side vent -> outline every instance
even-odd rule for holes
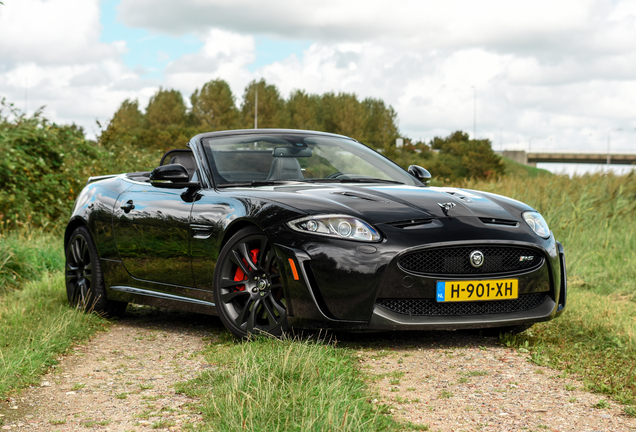
[[[514,227],[518,226],[518,222],[513,220],[509,220],[493,218],[479,217],[479,218],[484,224],[488,225],[509,226]]]

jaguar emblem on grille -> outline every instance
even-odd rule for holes
[[[484,262],[484,256],[482,252],[478,250],[476,250],[471,252],[469,257],[471,265],[475,268],[478,268],[482,266]]]

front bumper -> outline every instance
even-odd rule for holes
[[[563,247],[552,238],[541,242],[533,242],[504,239],[470,241],[438,242],[408,247],[386,244],[363,245],[342,241],[319,241],[312,237],[310,242],[292,241],[294,247],[278,243],[276,248],[285,270],[289,325],[305,328],[326,328],[364,331],[456,329],[513,326],[551,320],[562,313],[566,305],[567,287]],[[540,267],[498,276],[461,275],[429,276],[406,271],[397,265],[399,258],[414,250],[441,247],[452,247],[475,244],[527,246],[541,253],[544,259]],[[387,301],[435,300],[435,285],[438,280],[470,279],[474,280],[515,278],[519,280],[519,296],[536,296],[531,307],[520,310],[489,311],[476,313],[425,314],[386,307]],[[300,270],[298,280],[294,280],[289,262],[290,258]]]

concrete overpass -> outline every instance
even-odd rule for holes
[[[536,163],[563,163],[586,164],[607,164],[609,159],[609,164],[614,164],[629,165],[636,164],[636,154],[610,154],[608,160],[608,154],[578,153],[548,153],[544,152],[528,153],[522,150],[518,151],[504,150],[501,154],[505,157],[526,165],[536,166]]]

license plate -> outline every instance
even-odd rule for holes
[[[518,279],[504,279],[500,280],[484,280],[476,281],[472,280],[466,281],[437,281],[437,294],[436,298],[437,302],[476,301],[510,299],[514,299],[518,298]]]

